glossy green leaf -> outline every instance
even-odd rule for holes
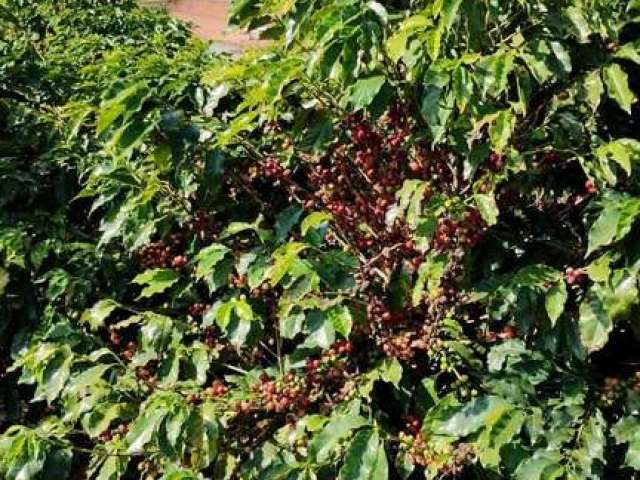
[[[492,424],[513,407],[497,397],[491,396],[481,396],[464,406],[450,417],[439,424],[435,432],[444,435],[449,435],[457,437],[463,437],[473,433],[485,426]]]
[[[219,244],[213,244],[199,251],[197,255],[197,262],[196,275],[201,278],[202,278],[210,274],[216,266],[227,254],[229,250],[226,246]]]
[[[144,287],[138,298],[147,298],[159,293],[164,292],[176,283],[179,279],[179,275],[174,270],[157,268],[159,269],[148,270],[136,276],[132,281],[133,283],[144,286]]]
[[[383,75],[375,75],[370,77],[360,79],[355,82],[352,87],[348,99],[349,103],[356,109],[366,108],[371,105],[378,94],[386,82],[386,77]]]
[[[353,324],[353,319],[349,308],[345,306],[336,306],[327,311],[326,313],[336,332],[343,336],[345,338],[349,338]]]
[[[580,306],[579,326],[582,343],[588,352],[593,352],[601,349],[607,343],[610,333],[613,328],[613,322],[606,312],[602,301],[596,293],[590,292]]]
[[[379,436],[377,431],[373,429],[359,431],[354,438],[346,454],[345,461],[338,474],[338,480],[386,480],[388,477],[388,469],[386,455],[384,451],[384,445]]]
[[[101,327],[104,327],[104,322],[115,309],[119,307],[119,304],[113,300],[109,299],[105,299],[98,302],[92,307],[84,312],[81,317],[80,321],[89,325],[92,330],[96,330]]]
[[[332,220],[332,215],[327,212],[313,212],[304,219],[301,224],[301,233],[304,237],[310,230],[316,229]]]
[[[636,102],[637,98],[635,94],[631,90],[629,86],[628,75],[618,64],[611,64],[603,68],[603,76],[604,82],[607,88],[608,95],[617,102],[620,107],[629,114],[631,114],[631,105]]]
[[[353,431],[362,427],[368,423],[362,416],[349,413],[335,415],[329,422],[311,441],[309,445],[309,452],[311,456],[320,462],[327,460],[329,456],[335,449],[341,441],[350,435]]]
[[[482,217],[487,224],[491,226],[496,224],[498,219],[499,211],[493,194],[475,194],[474,198],[479,211]]]
[[[546,296],[545,300],[545,304],[547,312],[552,325],[554,327],[557,321],[563,313],[568,296],[568,294],[564,280],[562,280],[551,287]]]

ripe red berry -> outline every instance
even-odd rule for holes
[[[503,330],[499,335],[500,338],[505,339],[512,339],[517,337],[518,336],[518,332],[516,327],[511,325],[506,325]]]
[[[572,285],[580,282],[586,277],[586,272],[582,269],[578,268],[568,267],[566,270],[566,274],[567,284]]]
[[[180,269],[184,267],[188,262],[187,257],[182,255],[181,255],[174,257],[172,261],[172,267],[178,269]]]
[[[118,346],[119,346],[122,340],[122,338],[120,334],[117,330],[111,330],[110,333],[110,340],[113,345]]]

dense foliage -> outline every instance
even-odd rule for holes
[[[232,58],[191,37],[186,26],[128,0],[0,0],[0,477],[8,480],[65,479],[366,480],[440,478],[531,480],[637,478],[640,467],[640,336],[639,309],[640,115],[640,2],[613,0],[235,0],[231,20],[272,39],[271,47]]]

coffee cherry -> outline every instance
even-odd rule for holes
[[[505,339],[510,339],[517,338],[518,334],[516,327],[511,325],[506,325],[503,329],[501,333],[499,335],[500,338]]]
[[[586,276],[586,272],[582,269],[578,268],[568,267],[566,270],[566,274],[567,284],[572,285],[581,282]]]
[[[182,255],[181,255],[174,257],[172,261],[172,267],[176,269],[182,269],[188,262],[187,257]]]
[[[505,162],[504,156],[501,155],[493,151],[489,156],[488,161],[488,165],[491,170],[495,172],[499,172],[504,168]]]
[[[122,338],[121,334],[117,331],[117,330],[114,329],[110,330],[110,341],[113,345],[118,346],[121,344]]]

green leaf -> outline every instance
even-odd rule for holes
[[[592,281],[597,282],[605,282],[609,279],[611,271],[611,264],[614,260],[610,254],[606,254],[592,261],[585,269],[586,272]]]
[[[398,389],[401,379],[402,381],[403,369],[401,364],[396,357],[391,359],[385,359],[378,368],[381,380],[392,384]]]
[[[583,420],[581,428],[579,431],[577,446],[570,453],[570,461],[568,462],[567,471],[570,472],[569,478],[580,478],[597,479],[602,478],[603,468],[606,462],[605,457],[605,443],[606,445],[605,430],[606,424],[601,412],[596,409],[594,414]]]
[[[253,223],[243,222],[231,222],[220,235],[219,239],[224,239],[246,231],[254,231],[263,242],[270,236],[270,232],[261,228],[260,225],[264,220],[263,214],[259,214],[255,221]]]
[[[196,269],[196,277],[203,278],[210,274],[215,267],[226,255],[229,251],[228,247],[220,244],[213,244],[199,251],[196,257],[198,261]]]
[[[127,453],[134,454],[143,452],[146,445],[151,442],[153,438],[157,433],[163,420],[168,413],[165,409],[157,408],[152,411],[146,410],[135,420],[126,437],[128,446]]]
[[[455,103],[453,93],[437,86],[428,86],[425,91],[422,97],[421,108],[421,113],[428,124],[432,135],[434,144],[439,143],[442,139],[446,131],[447,124],[453,112]]]
[[[508,85],[508,76],[514,68],[514,54],[510,51],[499,51],[491,55],[483,57],[476,63],[476,71],[474,76],[479,87],[482,98],[489,96],[496,98],[500,96],[506,89]]]
[[[603,68],[603,77],[609,96],[615,100],[621,108],[629,114],[631,114],[631,106],[637,99],[634,93],[629,89],[628,76],[618,64],[612,64]]]
[[[584,9],[574,6],[570,6],[572,7],[567,8],[565,12],[568,18],[571,22],[576,32],[580,43],[587,43],[592,32],[588,22],[584,15]]]
[[[392,36],[387,40],[386,47],[390,57],[394,62],[398,62],[406,53],[406,48],[409,38],[417,32],[422,30],[430,24],[431,20],[422,12],[408,17],[396,28]]]
[[[383,75],[376,75],[370,77],[359,79],[352,85],[348,100],[355,109],[365,108],[372,104],[374,100],[386,82],[386,77]]]
[[[610,333],[613,328],[613,323],[610,317],[606,312],[602,301],[594,288],[592,288],[585,299],[580,306],[579,317],[579,327],[581,340],[583,345],[589,353],[600,350],[607,343]]]
[[[294,266],[299,259],[299,254],[309,246],[299,242],[290,242],[278,248],[272,255],[273,263],[266,273],[266,277],[270,279],[271,285],[275,287]]]
[[[336,306],[328,310],[326,313],[336,332],[340,333],[344,338],[348,338],[351,332],[353,321],[349,308],[345,306]]]
[[[465,110],[474,93],[474,85],[470,74],[465,66],[462,65],[454,70],[452,80],[452,88],[458,109],[462,114]]]
[[[442,277],[448,262],[447,255],[439,255],[433,256],[431,253],[420,266],[418,270],[418,275],[412,291],[412,302],[413,306],[417,306],[421,304],[424,298],[425,290],[432,297],[440,285]]]
[[[303,324],[304,326],[305,314],[303,313],[292,313],[279,319],[280,332],[283,338],[289,339],[293,339],[297,335],[302,332]]]
[[[490,226],[494,225],[497,223],[499,212],[495,199],[494,195],[488,193],[486,194],[475,194],[474,197],[480,213],[485,222]]]
[[[200,468],[206,468],[211,465],[218,455],[218,449],[220,437],[220,424],[218,420],[218,412],[213,402],[204,402],[200,408],[201,425],[199,425],[198,433],[200,434],[195,443],[197,447],[193,453],[192,464],[196,465]]]
[[[612,432],[617,444],[628,443],[628,446],[625,457],[625,465],[638,471],[640,471],[640,420],[634,416],[627,416],[620,419],[612,428]]]
[[[350,413],[339,414],[333,417],[320,433],[313,437],[308,448],[309,454],[319,462],[323,462],[327,460],[329,456],[336,448],[341,440],[349,436],[351,432],[367,424],[367,421],[362,416]]]
[[[636,40],[634,41],[623,45],[615,52],[614,57],[631,61],[637,64],[640,64],[640,40]]]
[[[331,221],[333,217],[330,213],[326,212],[313,212],[304,219],[301,224],[301,232],[302,236],[305,236],[309,230],[317,229],[324,224],[326,224]]]
[[[309,333],[302,347],[313,348],[320,348],[325,349],[335,342],[335,330],[332,323],[324,312],[318,311],[312,311],[307,316],[307,320],[309,329]]]
[[[206,312],[203,321],[203,326],[208,326],[212,325],[214,320],[217,325],[225,332],[232,321],[236,316],[240,321],[252,322],[254,319],[254,313],[250,305],[243,298],[233,298],[227,301],[220,301],[215,303],[213,307]]]
[[[367,7],[370,9],[379,17],[383,24],[388,24],[388,13],[386,9],[383,5],[378,2],[374,0],[370,0],[367,4]]]
[[[553,480],[559,478],[564,474],[564,470],[560,462],[560,457],[558,453],[552,452],[545,452],[541,451],[534,454],[534,455],[524,460],[518,467],[515,473],[515,480]]]
[[[601,102],[602,95],[604,94],[604,86],[600,74],[600,70],[595,70],[587,75],[584,82],[584,86],[587,100],[593,111],[595,112],[598,108]]]
[[[350,445],[345,457],[345,461],[339,472],[338,480],[386,480],[388,477],[388,468],[386,456],[384,449],[384,444],[379,437],[377,430],[371,429],[366,429],[357,433]]]
[[[599,289],[604,305],[605,310],[613,322],[626,318],[632,312],[632,308],[638,303],[638,282],[636,273],[623,270],[617,270],[614,274],[610,285],[606,288],[599,286],[593,287]]]
[[[3,268],[0,267],[0,295],[3,295],[5,291],[6,286],[9,284],[10,278],[8,271]]]
[[[640,199],[623,195],[614,194],[603,198],[601,202],[602,209],[598,217],[589,230],[587,256],[599,248],[620,240],[628,234],[636,219],[640,214]]]
[[[498,468],[500,463],[500,449],[505,445],[512,441],[515,436],[519,433],[525,421],[525,415],[517,409],[502,416],[493,424],[488,426],[479,437],[478,442],[479,451],[478,452],[479,459],[484,466],[490,468]]]
[[[115,309],[119,307],[118,303],[111,299],[106,299],[98,302],[91,308],[84,311],[79,322],[88,324],[92,330],[96,330],[101,327],[104,327],[104,321]]]
[[[274,226],[276,233],[276,240],[281,241],[285,240],[292,229],[298,222],[304,210],[298,206],[294,205],[287,208],[281,212],[276,217]]]
[[[516,120],[511,109],[504,109],[498,113],[494,121],[489,128],[489,134],[493,150],[498,153],[502,153],[508,145],[515,127]]]
[[[609,159],[613,160],[624,169],[627,175],[631,175],[632,165],[640,161],[640,144],[637,140],[626,138],[621,138],[602,145],[597,148],[595,152],[596,157],[603,163],[608,163]],[[615,179],[609,183],[615,184]]]
[[[514,357],[518,358],[527,353],[527,348],[523,341],[518,339],[512,339],[491,348],[487,357],[487,365],[490,372],[497,372],[502,370],[509,357]]]
[[[155,294],[164,292],[179,280],[179,275],[174,270],[157,268],[159,269],[154,269],[148,270],[136,276],[132,281],[134,283],[145,286],[138,298],[147,298],[152,296]]]
[[[547,312],[551,321],[553,327],[562,314],[564,310],[568,295],[565,282],[561,279],[557,284],[553,285],[547,294],[545,300],[545,304]]]
[[[446,420],[442,421],[437,427],[435,431],[439,434],[457,437],[463,437],[473,433],[482,428],[494,423],[506,412],[512,409],[512,407],[499,398],[494,396],[481,396],[465,405]]]

